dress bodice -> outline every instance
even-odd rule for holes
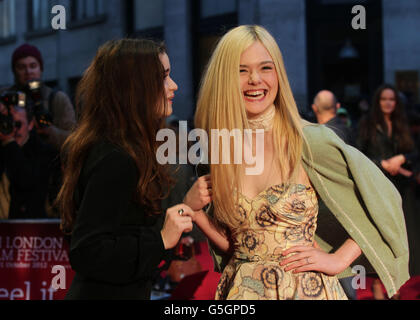
[[[299,245],[312,245],[316,228],[316,220],[318,212],[318,204],[316,192],[313,188],[300,184],[282,184],[269,187],[251,199],[239,192],[238,214],[240,215],[241,227],[237,232],[233,233],[233,239],[235,250],[235,258],[253,261],[278,259],[283,251],[291,247]]]

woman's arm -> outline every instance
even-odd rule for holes
[[[185,196],[184,203],[192,209],[194,213],[184,213],[191,217],[193,222],[194,222],[212,243],[224,252],[229,252],[230,244],[226,235],[217,228],[208,216],[202,209],[212,201],[212,190],[211,175],[206,175],[197,179],[197,180]]]
[[[193,221],[212,243],[224,252],[228,252],[230,249],[230,243],[228,239],[225,234],[218,229],[209,218],[203,210],[195,211],[191,217]]]
[[[336,255],[342,263],[342,265],[343,271],[353,263],[362,253],[361,249],[358,245],[353,239],[349,238],[344,243],[333,255]]]

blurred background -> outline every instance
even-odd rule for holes
[[[164,40],[168,48],[173,68],[173,77],[180,87],[175,102],[175,113],[178,118],[187,120],[192,118],[201,74],[218,39],[229,29],[240,24],[260,24],[267,28],[275,37],[283,53],[290,82],[300,110],[304,114],[308,113],[314,96],[320,89],[331,89],[355,120],[360,116],[360,105],[369,102],[375,89],[384,82],[394,84],[398,90],[404,93],[410,105],[419,104],[420,38],[417,32],[420,28],[420,1],[414,0],[154,0],[0,0],[0,87],[9,85],[13,83],[10,61],[13,50],[21,44],[27,42],[38,47],[43,55],[45,65],[43,79],[50,86],[60,88],[73,98],[77,83],[100,45],[109,39],[125,37],[145,37]],[[51,26],[51,7],[58,3],[66,8],[67,30],[53,30]],[[353,30],[351,22],[355,15],[351,12],[353,5],[363,5],[366,10],[366,29]]]

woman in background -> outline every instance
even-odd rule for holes
[[[152,275],[169,250],[175,246],[183,233],[192,230],[191,218],[181,214],[192,210],[183,204],[167,209],[166,216],[161,213],[160,202],[167,194],[172,181],[165,167],[159,165],[156,160],[156,151],[159,145],[156,141],[156,133],[164,124],[164,119],[172,113],[172,102],[177,86],[170,76],[170,63],[164,47],[148,40],[123,39],[108,42],[102,46],[80,82],[77,93],[77,104],[81,109],[81,117],[77,128],[66,141],[63,149],[64,157],[64,183],[58,198],[62,216],[62,229],[71,234],[70,262],[76,273],[66,299],[150,299]]]
[[[420,274],[420,259],[419,255],[420,251],[419,222],[418,213],[415,207],[413,179],[415,175],[413,172],[418,154],[413,140],[410,133],[410,128],[405,113],[404,106],[399,96],[397,91],[393,86],[386,84],[378,88],[374,95],[372,106],[369,114],[361,120],[359,127],[358,138],[357,144],[359,149],[377,165],[387,177],[391,180],[402,196],[403,206],[407,228],[410,252],[410,258],[409,263],[411,276]],[[376,280],[373,286],[375,298],[380,299],[384,298],[379,280]]]

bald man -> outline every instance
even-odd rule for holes
[[[345,143],[353,145],[352,140],[352,136],[350,128],[347,127],[343,120],[337,117],[337,111],[340,107],[340,102],[339,104],[334,94],[330,91],[326,90],[321,90],[316,96],[313,103],[312,108],[316,116],[318,123],[323,124],[332,129]]]

